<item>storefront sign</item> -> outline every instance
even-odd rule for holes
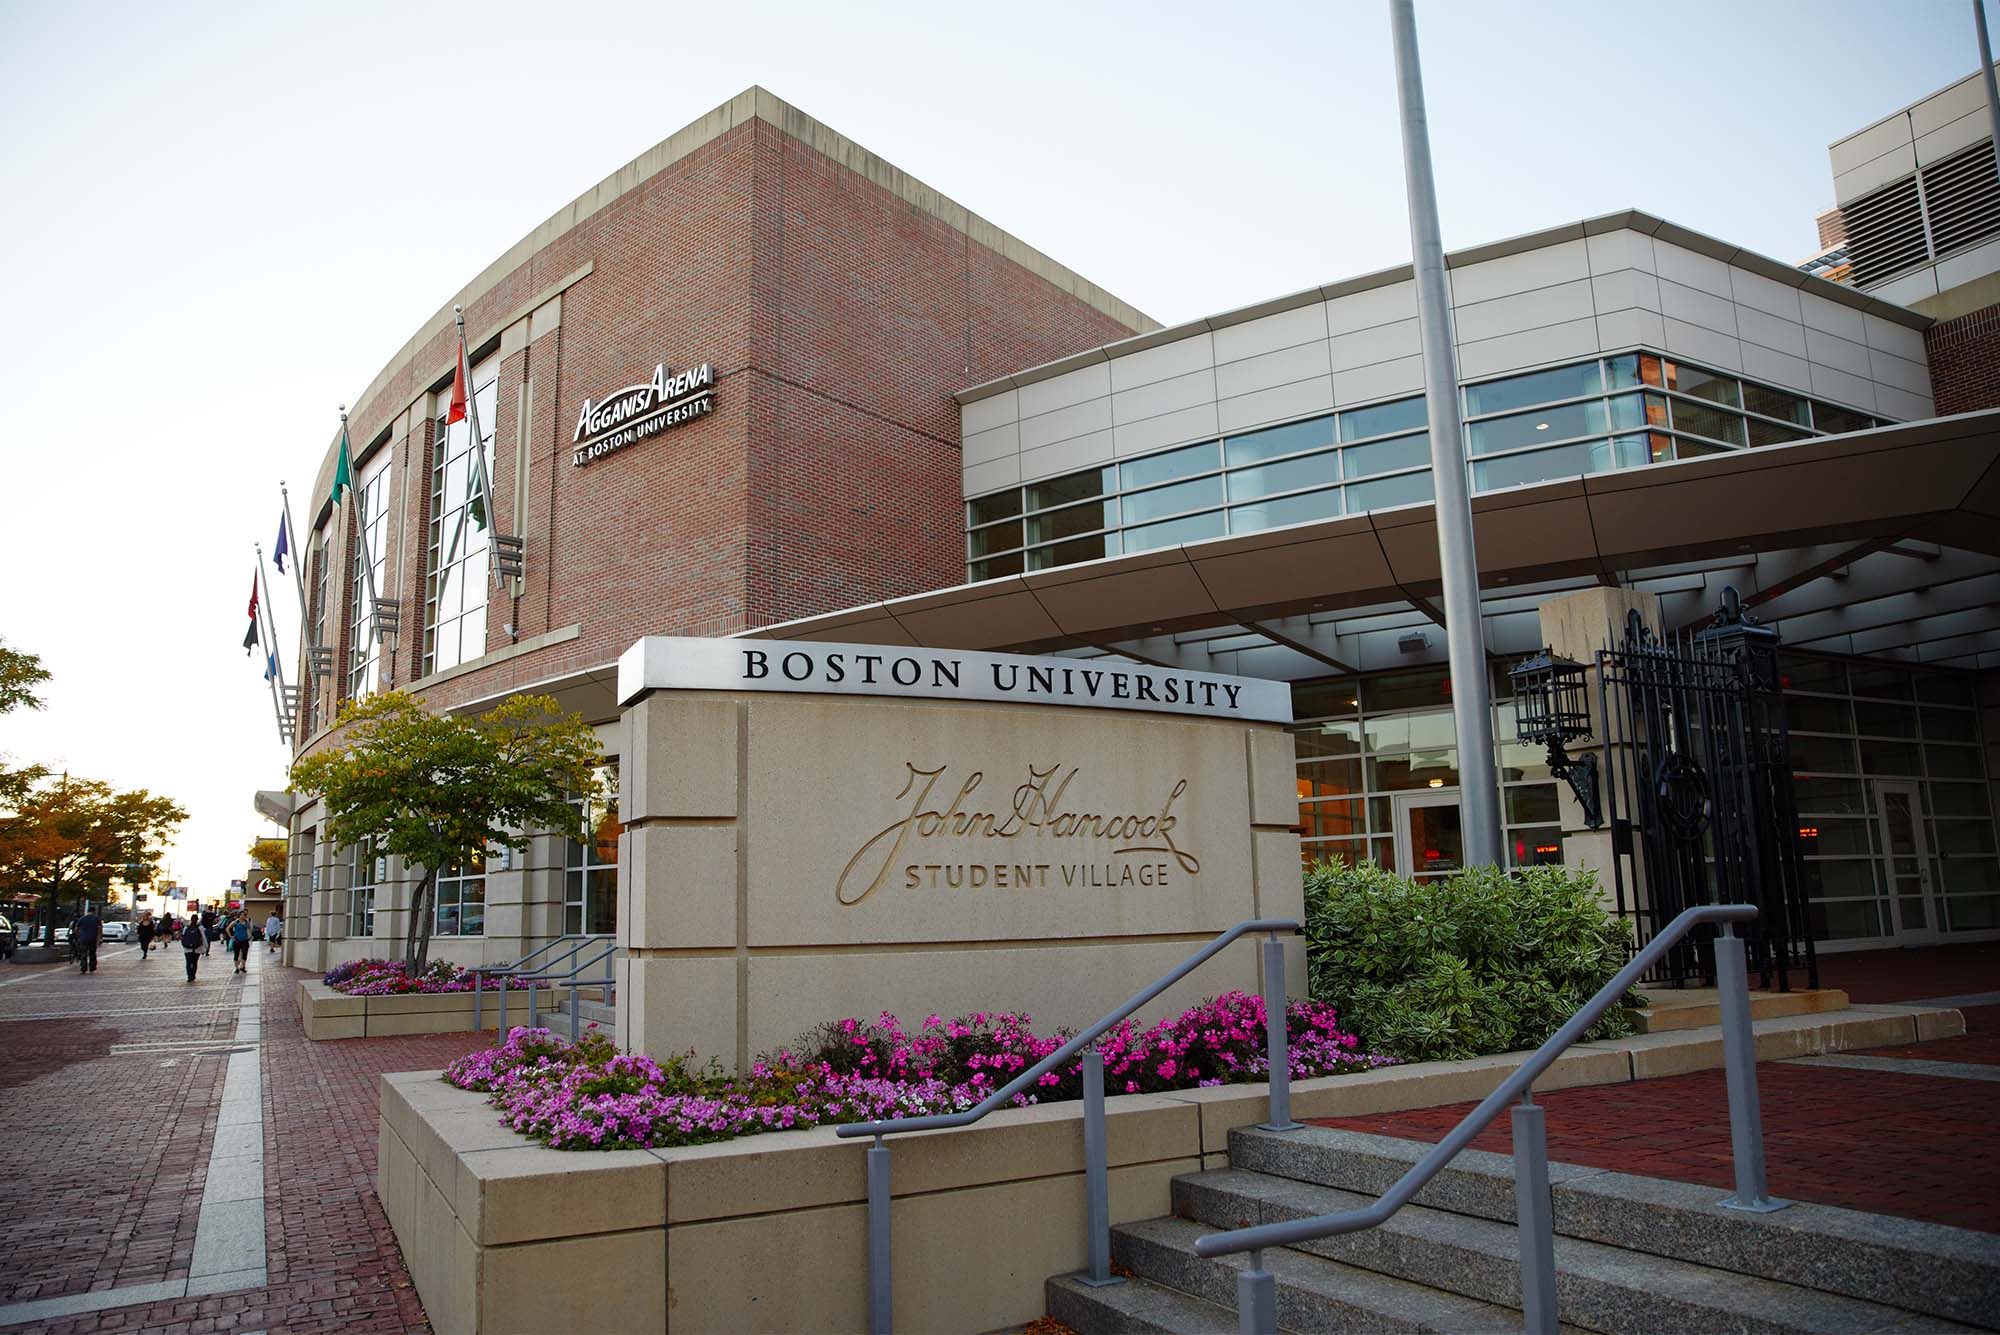
[[[993,701],[1075,706],[1284,723],[1292,720],[1290,690],[1284,682],[1162,668],[1122,662],[889,646],[793,641],[648,637],[633,645],[619,661],[619,703],[628,705],[649,690],[741,690]]]
[[[598,402],[583,400],[574,435],[573,465],[580,467],[618,449],[713,411],[715,377],[712,363],[706,363],[670,376],[665,363],[658,364],[650,380],[621,390]]]

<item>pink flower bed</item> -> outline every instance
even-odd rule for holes
[[[362,959],[339,965],[323,974],[323,982],[341,993],[366,996],[468,992],[473,990],[473,976],[468,969],[441,960],[433,961],[420,973],[411,975],[402,960]]]
[[[827,1023],[801,1039],[799,1053],[766,1054],[740,1075],[694,1065],[692,1054],[660,1063],[644,1055],[622,1053],[595,1027],[574,1045],[545,1029],[513,1028],[502,1045],[453,1062],[443,1078],[456,1087],[488,1093],[507,1125],[559,1149],[603,1149],[697,1144],[782,1129],[963,1111],[974,1106],[1067,1041],[1069,1034],[1036,1035],[1026,1014],[979,1013],[949,1021],[932,1014],[912,1033],[886,1012],[871,1023],[850,1019]],[[1266,1079],[1262,997],[1232,991],[1143,1030],[1127,1022],[1100,1037],[1109,1093],[1154,1092]],[[1397,1059],[1360,1052],[1356,1038],[1339,1030],[1332,1007],[1301,1000],[1288,1005],[1289,1070],[1294,1080],[1373,1069]],[[1081,1097],[1081,1058],[1050,1071],[1011,1101],[1019,1106]]]

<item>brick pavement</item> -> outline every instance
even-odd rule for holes
[[[98,974],[84,978],[59,965],[0,969],[0,1081],[9,1115],[0,1186],[0,1304],[185,1277],[238,996],[222,952],[206,960],[200,983],[185,985],[178,953],[142,963],[134,950],[104,954]],[[262,1047],[268,1284],[265,1288],[116,1308],[18,1328],[49,1332],[154,1331],[191,1335],[230,1330],[397,1332],[429,1329],[373,1190],[378,1078],[382,1072],[436,1067],[482,1044],[476,1035],[440,1035],[309,1044],[302,1035],[293,983],[306,974],[263,958]],[[216,1051],[121,1047],[207,1039]]]

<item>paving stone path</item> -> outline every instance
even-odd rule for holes
[[[222,949],[203,960],[199,982],[188,985],[177,949],[142,961],[136,947],[112,947],[87,978],[65,964],[0,968],[0,1171],[0,1329],[69,1332],[423,1331],[429,1329],[373,1187],[379,1074],[436,1067],[482,1044],[477,1036],[459,1034],[308,1044],[300,1026],[293,984],[306,973],[282,968],[257,945],[252,975],[234,975]]]

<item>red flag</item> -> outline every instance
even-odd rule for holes
[[[446,421],[447,425],[467,420],[467,384],[468,378],[463,340],[461,341]]]
[[[253,585],[247,615],[254,619],[257,614],[259,594],[259,582],[253,573]]]

